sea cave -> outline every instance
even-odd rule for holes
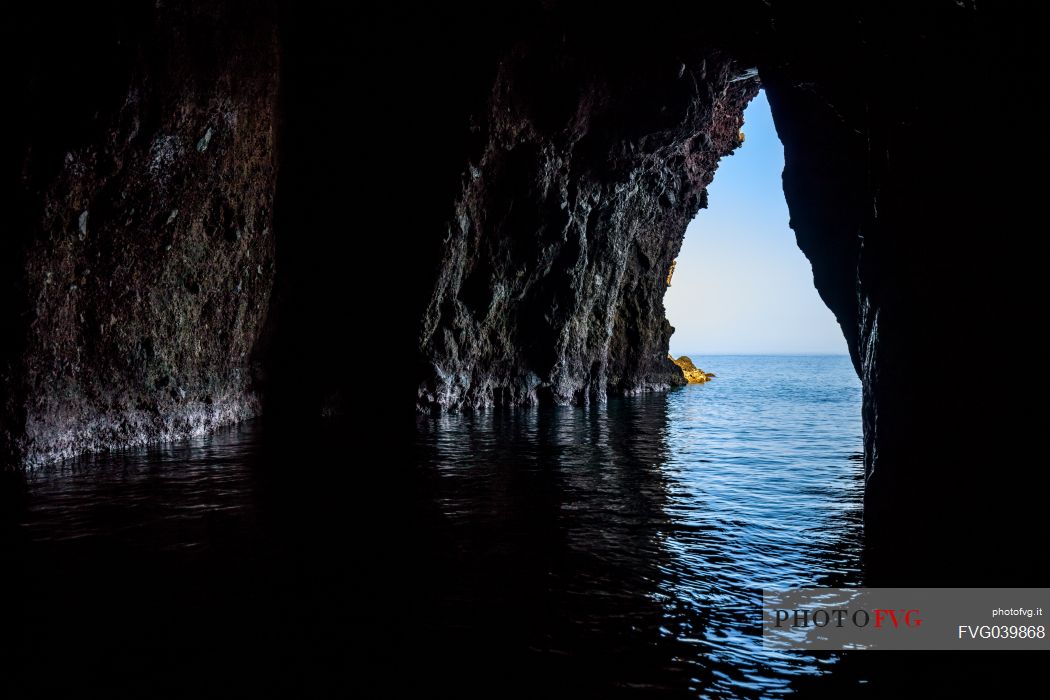
[[[785,152],[783,187],[797,244],[812,265],[815,288],[839,324],[861,386],[864,583],[876,586],[1038,586],[1046,582],[1045,471],[1037,465],[1037,415],[1028,409],[1035,384],[1010,369],[1039,366],[1031,354],[1041,298],[1033,229],[1041,218],[1038,140],[1021,135],[1041,117],[1042,30],[1029,8],[975,2],[841,3],[831,7],[782,2],[655,2],[626,12],[597,3],[537,2],[387,5],[185,0],[150,3],[18,4],[5,23],[3,44],[14,96],[2,165],[9,217],[3,238],[0,442],[6,522],[17,522],[27,479],[40,470],[204,436],[251,419],[262,428],[275,462],[264,469],[267,496],[295,494],[293,512],[366,529],[376,525],[353,511],[420,497],[441,480],[400,479],[421,448],[406,448],[422,421],[465,415],[500,436],[499,416],[523,409],[598,411],[621,397],[655,397],[686,382],[668,356],[671,328],[662,306],[670,269],[723,159],[739,148],[744,108],[763,89]],[[3,537],[14,553],[6,584],[50,580],[42,605],[62,596],[47,573],[103,590],[78,564],[63,568],[24,548],[16,527]],[[129,558],[145,555],[146,580],[167,580],[159,553],[101,545],[96,562],[130,574]],[[303,655],[276,687],[294,696],[296,674],[338,677],[323,657]],[[62,609],[80,625],[72,639],[107,619],[75,593]],[[25,649],[12,637],[6,659],[36,654],[54,642],[38,629]],[[228,589],[216,599],[230,605],[240,629],[260,629]],[[416,541],[403,550],[429,573],[445,568]],[[367,667],[371,645],[357,638],[348,644]],[[188,609],[209,597],[185,580]],[[173,672],[156,658],[147,663],[152,679]],[[454,689],[462,679],[450,670],[432,681]],[[562,689],[605,696],[580,679]],[[318,471],[339,483],[314,495]],[[16,674],[12,693],[26,694],[32,680]],[[280,538],[312,537],[301,521]],[[425,640],[464,642],[427,629]],[[318,628],[306,621],[294,633],[308,636]],[[383,638],[392,659],[402,642]],[[252,666],[239,656],[231,677]],[[127,688],[153,687],[136,675]],[[225,532],[219,515],[207,532]]]

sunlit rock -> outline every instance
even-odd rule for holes
[[[707,373],[696,367],[692,360],[687,356],[680,356],[677,360],[669,355],[668,358],[681,370],[684,377],[689,384],[705,383],[711,378],[715,376],[713,373]]]

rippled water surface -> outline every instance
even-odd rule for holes
[[[704,357],[699,364],[719,377],[708,384],[616,401],[600,407],[551,408],[418,418],[414,434],[377,446],[349,426],[299,438],[311,447],[291,448],[252,424],[192,443],[91,460],[32,473],[4,504],[3,543],[23,601],[14,623],[23,635],[7,656],[19,665],[11,687],[16,694],[64,682],[47,675],[46,654],[77,650],[76,679],[137,691],[164,681],[160,694],[240,690],[452,690],[496,696],[543,693],[582,696],[774,697],[836,681],[836,657],[766,652],[760,647],[758,606],[762,587],[859,585],[862,470],[859,382],[847,357]]]

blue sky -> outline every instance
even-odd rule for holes
[[[755,98],[745,111],[745,144],[732,155],[722,160],[709,191],[709,208],[701,211],[689,226],[665,302],[668,318],[676,330],[670,341],[672,355],[742,354],[847,353],[846,343],[831,311],[822,303],[813,285],[811,265],[795,243],[782,187],[783,149],[775,131],[764,91]]]

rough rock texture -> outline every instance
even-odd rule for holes
[[[741,110],[757,84],[730,80],[757,66],[786,151],[785,190],[799,246],[812,261],[816,289],[838,317],[863,383],[867,483],[866,518],[872,578],[903,571],[931,585],[953,583],[965,559],[981,558],[984,573],[969,584],[1034,582],[1050,548],[1038,498],[1047,490],[1030,378],[973,385],[973,353],[1009,352],[982,362],[1025,368],[1042,366],[1031,333],[1044,316],[1043,264],[1035,234],[1043,217],[1042,142],[1023,127],[1047,121],[1041,102],[1045,45],[1037,11],[1022,3],[923,1],[805,5],[791,2],[653,2],[630,14],[591,2],[364,4],[283,3],[276,21],[265,4],[224,2],[86,4],[73,14],[39,3],[3,25],[5,65],[16,65],[11,112],[18,122],[2,145],[4,193],[16,193],[9,234],[0,238],[0,357],[2,445],[6,464],[201,430],[256,410],[248,374],[253,348],[263,350],[266,409],[274,416],[314,418],[327,407],[365,405],[384,422],[418,407],[595,399],[682,381],[665,353],[668,332],[659,300],[685,225],[700,205],[718,157],[736,145]],[[274,184],[275,22],[281,43],[280,182]],[[348,334],[356,347],[394,348],[382,366],[360,368],[347,361]],[[264,348],[257,342],[269,295],[272,255],[279,261]],[[275,242],[266,235],[273,198]]]
[[[692,384],[707,382],[715,374],[710,374],[703,371],[696,367],[692,360],[687,356],[682,356],[675,360],[669,356],[669,358],[681,371],[687,383]]]
[[[570,43],[554,53],[545,45],[519,45],[500,62],[485,110],[470,117],[479,147],[464,166],[461,188],[444,239],[440,271],[423,318],[420,351],[431,367],[418,392],[419,405],[452,408],[541,402],[604,401],[608,393],[624,394],[682,384],[682,375],[666,357],[671,328],[662,308],[667,278],[688,224],[706,202],[706,190],[720,158],[738,147],[743,107],[757,93],[758,82],[725,55],[711,50],[685,60],[609,66],[600,72],[594,55],[581,52]]]
[[[180,437],[253,416],[260,406],[252,386],[251,358],[268,305],[274,269],[272,218],[275,177],[275,116],[278,62],[276,27],[264,4],[251,3],[252,14],[236,3],[189,2],[121,9],[86,8],[75,14],[55,16],[40,8],[18,25],[36,58],[24,67],[14,112],[25,119],[4,168],[17,193],[17,226],[4,243],[16,290],[5,302],[3,448],[9,459],[30,465],[83,452]]]

